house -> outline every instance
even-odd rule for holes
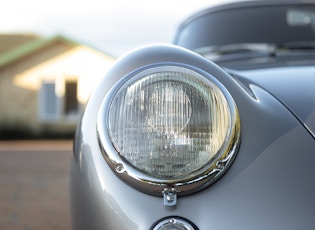
[[[76,42],[62,36],[57,36],[50,38],[45,38],[30,34],[0,34],[0,135],[3,139],[7,133],[18,135],[22,133],[31,137],[50,134],[65,135],[74,132],[85,104],[94,87],[114,62],[114,58],[110,55],[82,44]]]

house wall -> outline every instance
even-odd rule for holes
[[[25,129],[32,133],[38,134],[45,133],[65,133],[74,132],[81,112],[94,86],[105,73],[114,60],[100,52],[96,51],[85,46],[75,46],[61,42],[56,42],[51,45],[28,56],[0,69],[0,129],[9,128],[17,130],[21,129]],[[56,88],[56,94],[60,100],[59,107],[59,113],[53,119],[42,117],[40,112],[43,102],[41,102],[42,96],[41,91],[43,82],[51,82],[55,84]],[[70,81],[77,82],[77,95],[79,110],[77,115],[63,113],[65,100],[65,84]]]

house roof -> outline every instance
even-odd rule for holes
[[[0,68],[32,53],[53,43],[57,41],[61,41],[69,44],[75,46],[82,45],[79,43],[62,36],[58,35],[51,38],[45,38],[32,34],[0,34]],[[105,54],[111,57],[111,55]]]
[[[0,54],[1,56],[6,54],[16,48],[20,46],[35,40],[39,38],[38,36],[31,34],[25,34],[21,35],[17,34],[1,34],[0,37]]]

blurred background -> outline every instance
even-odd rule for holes
[[[0,33],[35,33],[42,36],[53,36],[60,34],[108,52],[115,56],[118,56],[137,46],[145,44],[159,42],[171,42],[176,26],[186,17],[192,13],[200,9],[223,2],[228,2],[225,0],[199,0],[192,2],[188,0],[179,1],[171,0],[150,1],[140,0],[127,1],[127,0],[104,1],[96,0],[85,1],[81,0],[65,0],[45,1],[31,0],[27,1],[17,0],[11,0],[6,3],[5,7],[1,7],[0,14]]]
[[[95,85],[118,57],[135,48],[144,45],[158,43],[171,43],[177,27],[183,19],[195,12],[206,7],[229,1],[219,0],[176,1],[172,0],[151,1],[137,0],[131,1],[123,0],[107,1],[91,0],[87,1],[79,0],[63,0],[45,1],[31,0],[27,1],[17,0],[9,0],[0,10],[0,133],[0,139],[72,138],[75,128],[89,96]]]
[[[0,187],[0,230],[23,230],[27,229],[42,230],[71,230],[70,218],[69,187],[70,164],[72,157],[72,142],[75,130],[86,103],[94,87],[116,60],[127,52],[139,46],[155,43],[171,43],[177,26],[185,18],[200,9],[226,1],[222,0],[211,0],[181,1],[167,0],[153,1],[135,0],[131,1],[123,0],[88,0],[50,0],[46,1],[30,0],[11,0],[0,6]]]

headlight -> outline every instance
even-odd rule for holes
[[[102,105],[98,118],[98,132],[105,159],[114,171],[124,180],[142,191],[156,195],[161,194],[165,189],[172,188],[175,192],[188,193],[197,190],[214,181],[224,170],[234,155],[239,137],[239,120],[237,110],[231,97],[224,87],[214,78],[206,73],[188,66],[161,65],[148,67],[131,74],[122,79],[107,96]]]

